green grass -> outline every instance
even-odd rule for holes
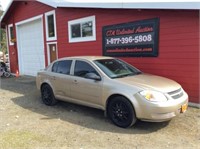
[[[49,137],[39,134],[38,134],[34,132],[28,131],[22,130],[24,131],[18,130],[11,130],[0,134],[0,144],[1,148],[5,149],[8,148],[32,148],[40,146],[46,146],[44,145],[49,143],[47,142],[51,140],[47,138]]]

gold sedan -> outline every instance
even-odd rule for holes
[[[188,103],[188,95],[178,83],[172,80],[162,77],[143,73],[139,70],[131,65],[119,59],[108,57],[101,57],[86,56],[82,57],[71,57],[59,59],[50,64],[46,69],[38,73],[36,81],[37,87],[41,92],[42,99],[45,104],[49,106],[55,105],[58,100],[66,101],[91,107],[100,109],[105,111],[105,115],[107,115],[115,125],[125,128],[131,126],[136,123],[137,119],[148,121],[153,121],[157,122],[168,121],[177,115],[186,111]]]

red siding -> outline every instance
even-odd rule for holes
[[[118,10],[96,9],[71,9],[59,8],[57,11],[57,25],[58,41],[59,57],[81,55],[102,55],[102,27],[107,25],[111,25],[134,21],[139,20],[160,17],[159,46],[159,56],[155,58],[137,58],[133,57],[125,58],[121,58],[123,59],[145,72],[163,76],[173,79],[180,83],[187,92],[190,98],[190,102],[199,102],[199,22],[199,18],[198,11],[168,10]],[[89,42],[71,43],[68,42],[68,33],[67,29],[68,25],[68,21],[84,17],[91,16],[96,15],[96,36],[97,40],[93,42]]]
[[[102,26],[111,25],[158,17],[160,18],[159,37],[159,56],[146,58],[147,57],[131,57],[121,58],[145,72],[163,76],[173,79],[180,83],[189,95],[191,102],[199,103],[199,12],[196,10],[129,10],[122,10],[118,9],[114,10],[110,9],[85,9],[63,8],[56,9],[58,49],[58,57],[82,55],[102,55]],[[96,18],[96,41],[89,42],[69,43],[68,40],[68,21],[94,15]],[[24,2],[19,2],[15,3],[15,8],[11,12],[11,16],[6,23],[9,24],[13,22],[18,22],[44,13],[52,10],[53,8],[38,2],[28,1],[26,6]],[[11,64],[11,69],[14,71],[17,67],[17,56],[15,55],[16,51],[12,46],[10,46]],[[45,55],[46,53],[46,38],[44,37]],[[44,35],[46,35],[45,32],[45,24],[44,27]],[[43,23],[45,21],[43,16]],[[46,57],[46,64],[47,62],[47,55]]]

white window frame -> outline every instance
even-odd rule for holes
[[[8,38],[8,26],[6,26],[6,40],[7,38],[6,42],[7,46],[8,57],[9,55],[8,59],[9,63],[8,61],[9,67],[11,69],[10,65],[11,67],[10,63],[11,65],[10,56],[11,56],[10,53],[9,43]]]
[[[9,45],[11,46],[15,44],[12,42],[11,41],[11,35],[10,28],[13,27],[13,24],[9,24],[8,27],[8,34],[9,40],[8,38],[9,41]]]
[[[96,41],[96,25],[95,16],[90,16],[88,17],[82,18],[74,20],[68,21],[68,35],[69,43],[78,42],[94,41]],[[93,26],[92,30],[93,28],[92,35],[94,36],[86,37],[82,37],[72,38],[71,26],[75,24],[80,24],[84,22],[89,22],[87,21],[92,21],[92,26]]]
[[[57,40],[57,32],[56,21],[55,10],[45,13],[45,21],[46,35],[46,40],[49,41]],[[48,16],[51,16],[49,15],[53,15],[54,21],[54,28],[55,36],[53,37],[49,37],[48,32]]]

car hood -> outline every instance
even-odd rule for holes
[[[174,91],[180,89],[181,87],[178,83],[172,80],[162,77],[154,75],[146,74],[140,74],[138,75],[125,77],[123,78],[118,78],[117,80],[121,82],[121,83],[125,83],[131,85],[137,86],[149,90],[147,89],[153,90],[160,91],[158,92],[166,93]]]

